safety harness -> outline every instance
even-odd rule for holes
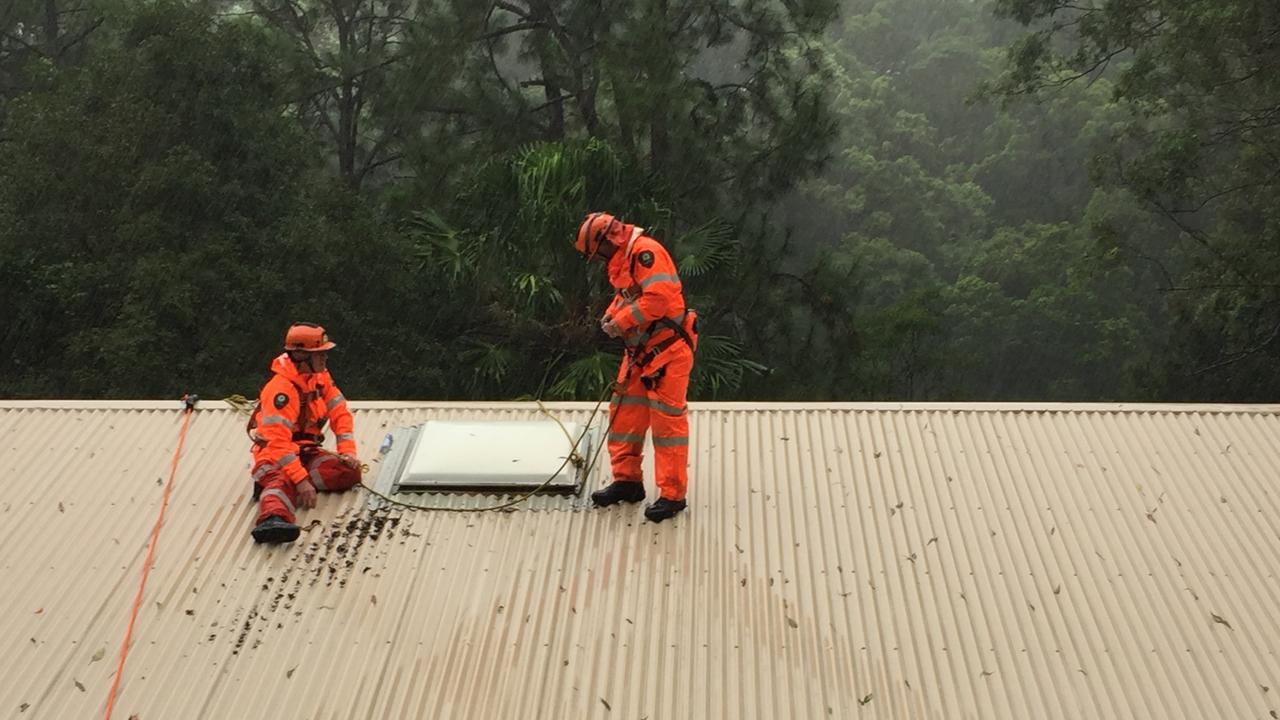
[[[304,391],[297,383],[289,380],[295,389],[299,405],[299,414],[294,428],[306,428],[309,424],[311,413],[311,401],[320,396],[322,392],[320,388],[310,391]],[[261,405],[255,407],[246,425],[246,432],[255,445],[263,448],[267,443],[262,437],[255,432],[261,410]],[[298,429],[292,435],[293,442],[297,443],[301,441],[322,445],[324,441],[324,433],[308,433]],[[321,418],[317,424],[322,430],[328,418]]]
[[[668,316],[661,317],[649,324],[644,331],[644,336],[651,336],[658,330],[664,328],[672,330],[675,334],[658,343],[642,354],[639,347],[631,354],[633,366],[641,370],[664,351],[677,342],[683,341],[691,351],[696,351],[696,344],[684,325],[692,313],[693,319],[692,324],[694,333],[697,333],[697,312],[687,307],[678,321]],[[630,275],[634,279],[638,255],[632,252],[636,238],[634,236],[628,243],[625,249],[630,259]]]
[[[632,357],[635,367],[642,369],[655,359],[659,355],[677,342],[684,342],[693,351],[697,349],[695,343],[689,332],[685,330],[683,321],[692,313],[694,317],[693,324],[695,333],[697,324],[696,312],[691,309],[686,309],[679,323],[669,317],[664,316],[653,322],[647,328],[645,332],[649,336],[661,328],[671,329],[675,334],[656,344],[643,353],[635,352]]]

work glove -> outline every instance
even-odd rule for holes
[[[347,454],[340,454],[339,457],[340,462],[349,467],[355,469],[359,469],[361,465],[360,461],[354,456]]]
[[[612,338],[616,338],[621,336],[622,330],[607,316],[601,319],[601,329],[606,335]]]
[[[309,480],[305,480],[295,486],[297,502],[299,508],[309,509],[315,507],[317,495],[314,485]]]

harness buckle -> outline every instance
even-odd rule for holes
[[[654,346],[647,352],[633,357],[633,364],[642,370],[661,353],[680,339],[679,337],[671,337]]]
[[[656,372],[649,376],[641,375],[641,382],[647,391],[653,391],[665,375],[666,370],[666,366],[663,366]]]

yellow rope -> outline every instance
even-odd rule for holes
[[[250,400],[242,395],[234,394],[223,399],[231,408],[244,415],[251,415],[257,404],[257,400]]]
[[[537,399],[535,401],[540,411],[558,425],[569,442],[571,447],[569,459],[577,469],[581,469],[585,461],[576,449],[578,443],[573,438],[563,423],[547,409],[541,400]]]

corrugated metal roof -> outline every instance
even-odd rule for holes
[[[1280,483],[1280,406],[693,404],[690,511],[662,526],[643,523],[640,507],[486,513],[365,513],[361,493],[326,497],[301,519],[309,528],[291,548],[254,546],[243,417],[210,402],[193,419],[121,686],[115,718],[588,717],[655,718],[1247,718],[1280,711]],[[0,402],[0,608],[0,716],[84,719],[103,711],[181,419],[177,402]],[[389,429],[431,418],[531,419],[532,404],[356,403],[358,440],[371,452]],[[591,405],[566,404],[552,410],[583,422]]]

